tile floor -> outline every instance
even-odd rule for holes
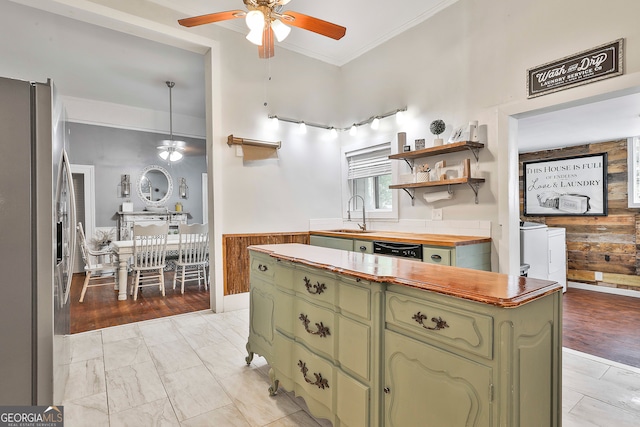
[[[102,426],[177,426],[256,427],[331,426],[328,422],[315,419],[308,414],[303,400],[281,392],[273,398],[268,395],[268,366],[263,358],[256,357],[248,368],[244,363],[246,338],[248,333],[248,310],[217,314],[206,311],[102,329],[70,336],[71,359],[64,403],[66,427]],[[601,426],[634,427],[640,426],[640,370],[565,349],[563,376],[563,427]]]

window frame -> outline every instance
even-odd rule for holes
[[[383,142],[364,142],[341,147],[342,177],[342,212],[341,216],[344,222],[348,220],[347,208],[348,209],[347,203],[353,195],[353,188],[352,184],[348,178],[348,158],[352,153],[369,150],[373,150],[377,147],[388,146],[392,154],[393,144],[389,141]],[[391,209],[386,209],[366,210],[366,220],[398,220],[398,191],[391,190],[392,201],[391,204]],[[398,170],[397,162],[391,161],[391,182],[397,182]],[[355,218],[359,218],[358,213],[362,211],[358,210],[351,210],[351,216],[353,222]]]

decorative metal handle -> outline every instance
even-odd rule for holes
[[[435,261],[439,261],[443,258],[439,255],[434,255],[436,254],[432,255],[431,254],[431,259]]]
[[[310,279],[308,279],[305,275],[304,280],[305,286],[308,292],[312,294],[321,294],[327,289],[325,284],[318,281],[316,285],[312,285]]]
[[[329,385],[327,379],[324,379],[320,373],[312,373],[315,377],[315,382],[307,378],[307,374],[308,370],[305,363],[301,360],[299,360],[298,365],[303,376],[306,382],[310,384],[315,385],[321,389],[329,388]]]
[[[265,265],[259,264],[258,269],[258,270],[262,272],[266,272],[268,269],[269,268]]]
[[[313,335],[317,335],[322,338],[329,336],[330,332],[329,328],[324,326],[322,322],[318,323],[314,323],[317,328],[317,331],[313,331],[308,328],[310,321],[307,315],[300,313],[299,319],[304,325],[306,332]]]
[[[420,312],[418,312],[411,318],[414,320],[424,328],[428,330],[433,330],[435,331],[450,327],[445,320],[440,317],[436,318],[436,317],[431,318],[431,321],[435,323],[435,327],[429,327],[424,324],[424,320],[428,317]]]

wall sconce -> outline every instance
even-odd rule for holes
[[[131,188],[130,175],[128,174],[121,175],[120,189],[120,193],[121,197],[125,198],[129,197],[131,192]]]
[[[180,177],[179,192],[179,197],[182,199],[188,199],[188,187],[186,182],[186,178],[182,177],[181,179]]]

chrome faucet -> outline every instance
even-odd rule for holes
[[[347,212],[348,220],[351,221],[350,206],[351,201],[355,198],[360,198],[362,201],[362,219],[363,223],[362,224],[358,224],[358,226],[362,231],[366,231],[366,227],[365,206],[365,202],[363,197],[359,195],[354,195],[348,200],[347,205]],[[357,202],[356,205],[357,207]]]

